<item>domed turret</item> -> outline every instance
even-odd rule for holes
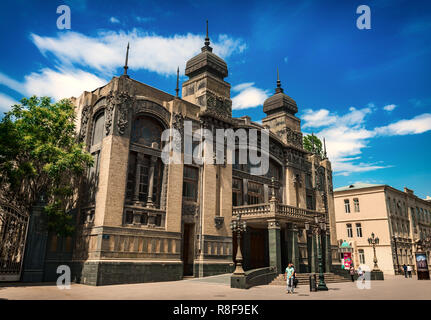
[[[283,92],[283,88],[281,86],[281,82],[279,78],[278,68],[277,70],[277,87],[275,90],[275,94],[267,99],[265,101],[263,105],[263,110],[268,116],[274,114],[281,112],[286,112],[294,116],[298,111],[297,105],[295,101],[290,97]]]
[[[205,42],[204,41],[205,46],[201,48],[201,53],[194,57],[189,60],[186,64],[185,75],[191,78],[196,75],[201,73],[207,71],[220,78],[223,79],[228,76],[228,70],[226,62],[212,52],[212,47],[210,47],[210,40],[208,36],[208,20],[207,22],[207,26]]]

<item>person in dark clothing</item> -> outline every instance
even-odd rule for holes
[[[354,282],[355,269],[354,269],[353,265],[352,265],[349,270],[349,271],[351,278],[352,282]]]
[[[404,264],[403,263],[403,267],[405,278],[407,278],[408,277],[407,272],[407,266]]]

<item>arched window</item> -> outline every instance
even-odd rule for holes
[[[105,115],[103,110],[97,114],[94,121],[93,128],[92,141],[92,145],[96,145],[100,143],[103,139],[104,133]]]
[[[161,146],[161,136],[163,131],[163,127],[161,126],[159,121],[147,116],[140,116],[135,119],[132,131],[132,136],[131,138],[132,142],[151,147],[153,142],[157,142],[159,149]]]

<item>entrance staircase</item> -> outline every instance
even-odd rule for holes
[[[324,273],[324,279],[326,284],[331,283],[350,282],[351,280],[340,275],[339,275],[332,273]],[[310,273],[297,273],[298,285],[299,286],[303,285],[304,286],[309,286],[309,276],[314,274]],[[286,286],[286,281],[284,280],[284,276],[285,275],[281,274],[279,276],[272,281],[269,285],[281,285]],[[316,279],[318,284],[319,278],[319,274],[316,274]]]

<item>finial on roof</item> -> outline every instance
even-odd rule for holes
[[[314,138],[314,133],[312,133],[312,139],[311,137],[312,147],[312,152],[314,155],[315,151]]]
[[[178,99],[179,95],[179,66],[177,69],[177,74],[176,87],[175,92],[176,90],[176,96]]]
[[[324,151],[323,155],[324,159],[327,159],[326,145],[325,138],[323,138],[324,146]]]
[[[276,93],[284,92],[283,91],[283,89],[281,87],[281,82],[279,76],[279,70],[277,67],[277,83],[276,81],[277,85],[276,90],[275,89]]]
[[[210,40],[208,34],[208,20],[206,20],[206,35],[205,42],[205,46],[209,46],[210,44]]]
[[[206,39],[205,37],[204,47],[202,47],[202,52],[207,51],[212,52],[212,47],[210,47],[210,41],[208,33],[208,20],[206,20]]]
[[[129,46],[129,42],[128,42],[126,54],[126,56],[124,68],[124,73],[123,75],[127,76],[128,62]]]

